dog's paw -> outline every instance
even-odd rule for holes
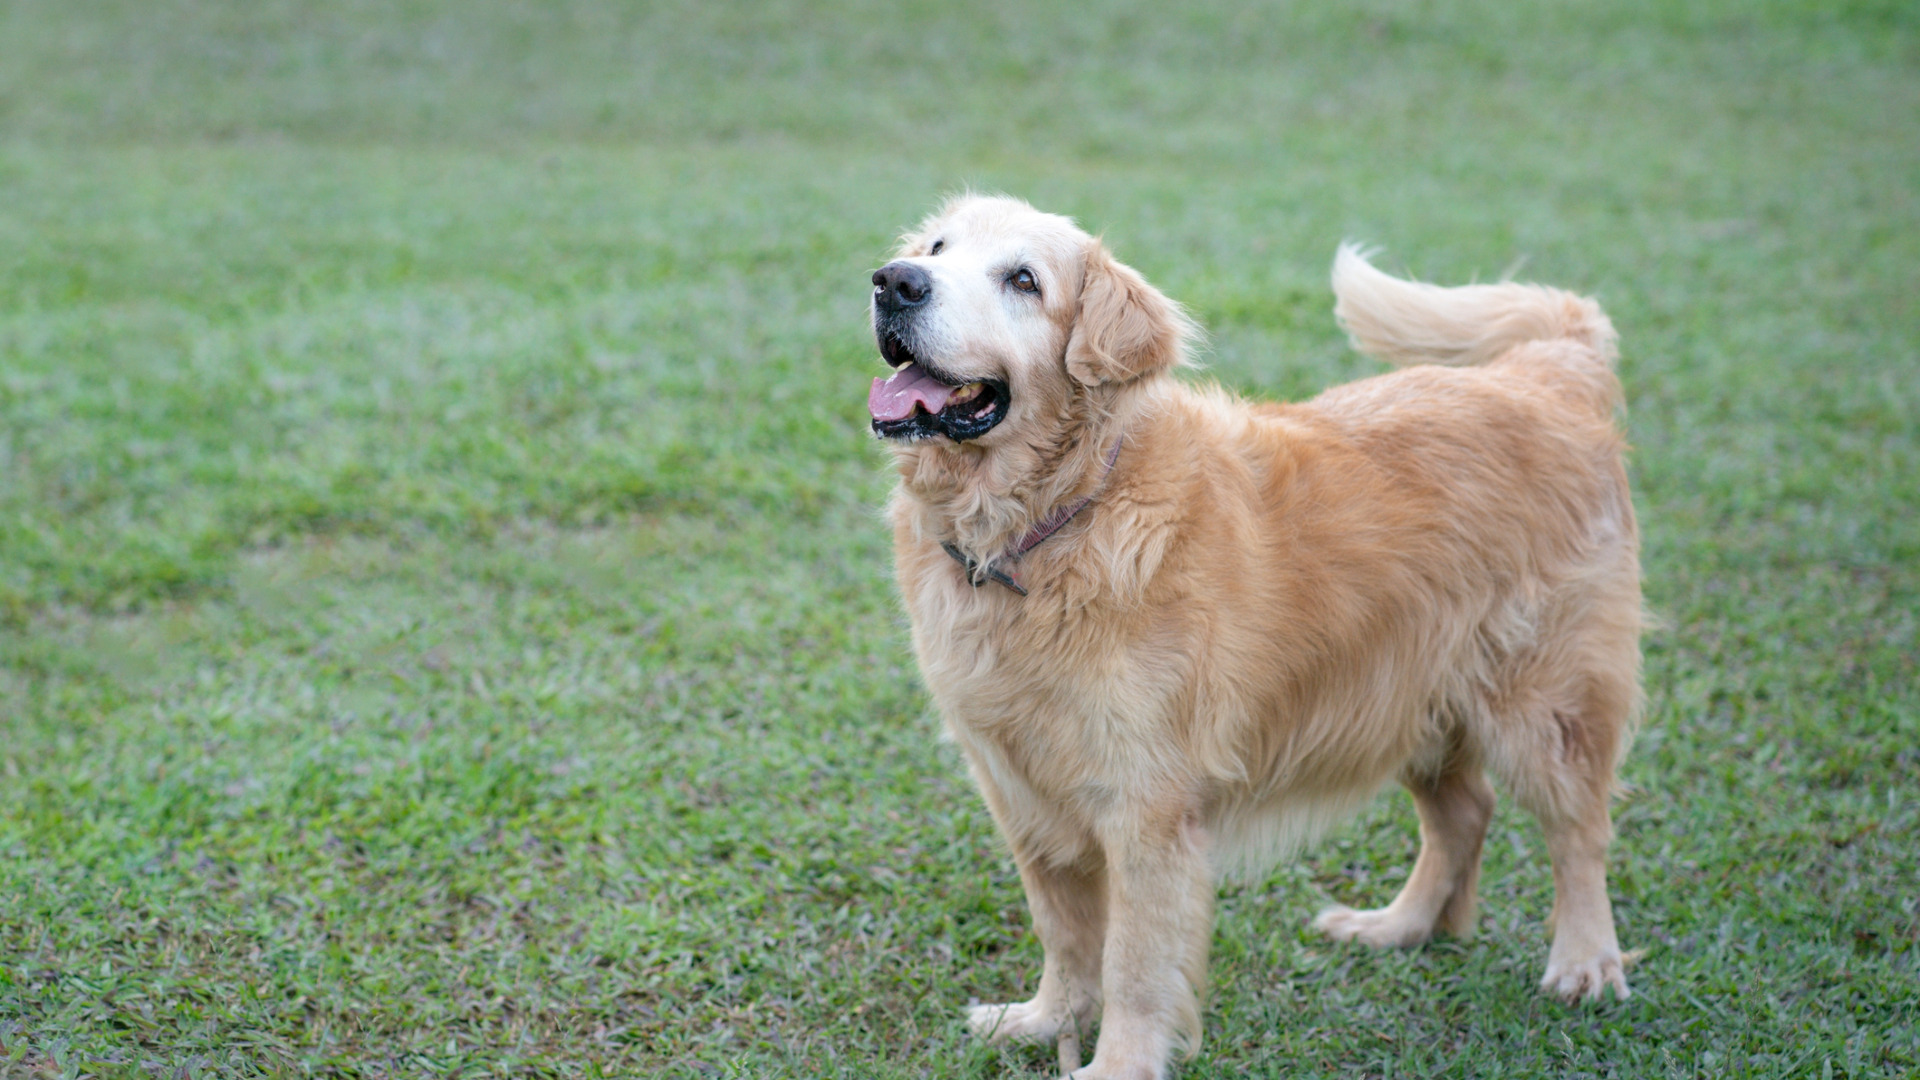
[[[1062,1028],[1062,1018],[1035,1001],[1018,1003],[975,1005],[967,1008],[967,1025],[975,1035],[991,1043],[1012,1042],[1048,1042],[1056,1039]]]
[[[1320,911],[1313,923],[1315,929],[1337,941],[1354,941],[1374,947],[1409,947],[1423,944],[1431,938],[1433,930],[1431,923],[1411,920],[1390,908],[1363,911],[1337,905]]]
[[[1165,1069],[1155,1069],[1144,1066],[1127,1067],[1117,1071],[1106,1069],[1096,1064],[1092,1064],[1068,1074],[1063,1074],[1059,1080],[1163,1080],[1168,1075]]]
[[[1624,955],[1616,948],[1606,948],[1579,960],[1566,960],[1550,956],[1548,967],[1541,984],[1542,992],[1569,1004],[1585,1001],[1598,1001],[1609,986],[1618,1000],[1625,1000],[1631,996],[1624,974],[1633,957]]]
[[[1164,1061],[1118,1061],[1102,1062],[1097,1060],[1085,1066],[1062,1074],[1059,1080],[1166,1080],[1170,1071]]]

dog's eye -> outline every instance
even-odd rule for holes
[[[944,239],[939,239],[934,242],[929,252],[929,255],[938,255],[944,247]]]
[[[1039,287],[1033,273],[1028,268],[1021,268],[1008,280],[1015,288],[1028,293],[1039,293]]]

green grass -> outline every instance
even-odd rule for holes
[[[1920,1056],[1920,18],[1903,2],[1170,4],[129,3],[23,0],[0,7],[0,1075],[694,1075],[894,1077],[1039,1075],[1049,1054],[979,1048],[960,1032],[959,1006],[1028,993],[1039,969],[1016,878],[915,680],[878,515],[888,474],[865,432],[865,277],[897,231],[961,184],[1005,189],[1082,218],[1208,325],[1210,376],[1257,395],[1296,397],[1376,369],[1343,348],[1324,275],[1341,238],[1384,244],[1389,264],[1449,283],[1506,271],[1599,294],[1621,329],[1650,603],[1665,622],[1647,641],[1650,713],[1626,770],[1613,884],[1624,943],[1648,949],[1631,1002],[1570,1010],[1537,996],[1551,886],[1538,831],[1504,808],[1489,839],[1480,936],[1392,955],[1320,943],[1304,927],[1318,904],[1389,898],[1415,851],[1411,807],[1396,793],[1305,860],[1222,890],[1205,1052],[1181,1076],[1909,1076]]]

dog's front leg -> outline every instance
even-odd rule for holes
[[[1155,1080],[1166,1075],[1168,1057],[1176,1047],[1197,1051],[1201,1035],[1199,996],[1204,988],[1214,895],[1207,836],[1197,809],[1176,804],[1118,816],[1100,829],[1107,862],[1108,921],[1102,966],[1104,1009],[1096,1055],[1089,1068],[1072,1073],[1076,1080]]]
[[[1096,854],[1089,852],[1076,864],[1060,866],[1030,855],[1015,853],[1035,930],[1044,950],[1044,965],[1037,993],[1029,1002],[972,1006],[967,1021],[974,1032],[986,1039],[1041,1042],[1071,1040],[1076,1048],[1098,1011],[1102,949],[1105,932],[1105,874]]]

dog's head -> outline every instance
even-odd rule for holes
[[[872,316],[881,355],[895,370],[891,378],[875,379],[869,400],[874,432],[900,442],[974,443],[981,448],[1051,443],[1123,388],[1159,376],[1182,361],[1194,327],[1177,306],[1066,217],[1039,212],[1018,199],[967,195],[955,198],[904,238],[896,257],[873,274]]]

